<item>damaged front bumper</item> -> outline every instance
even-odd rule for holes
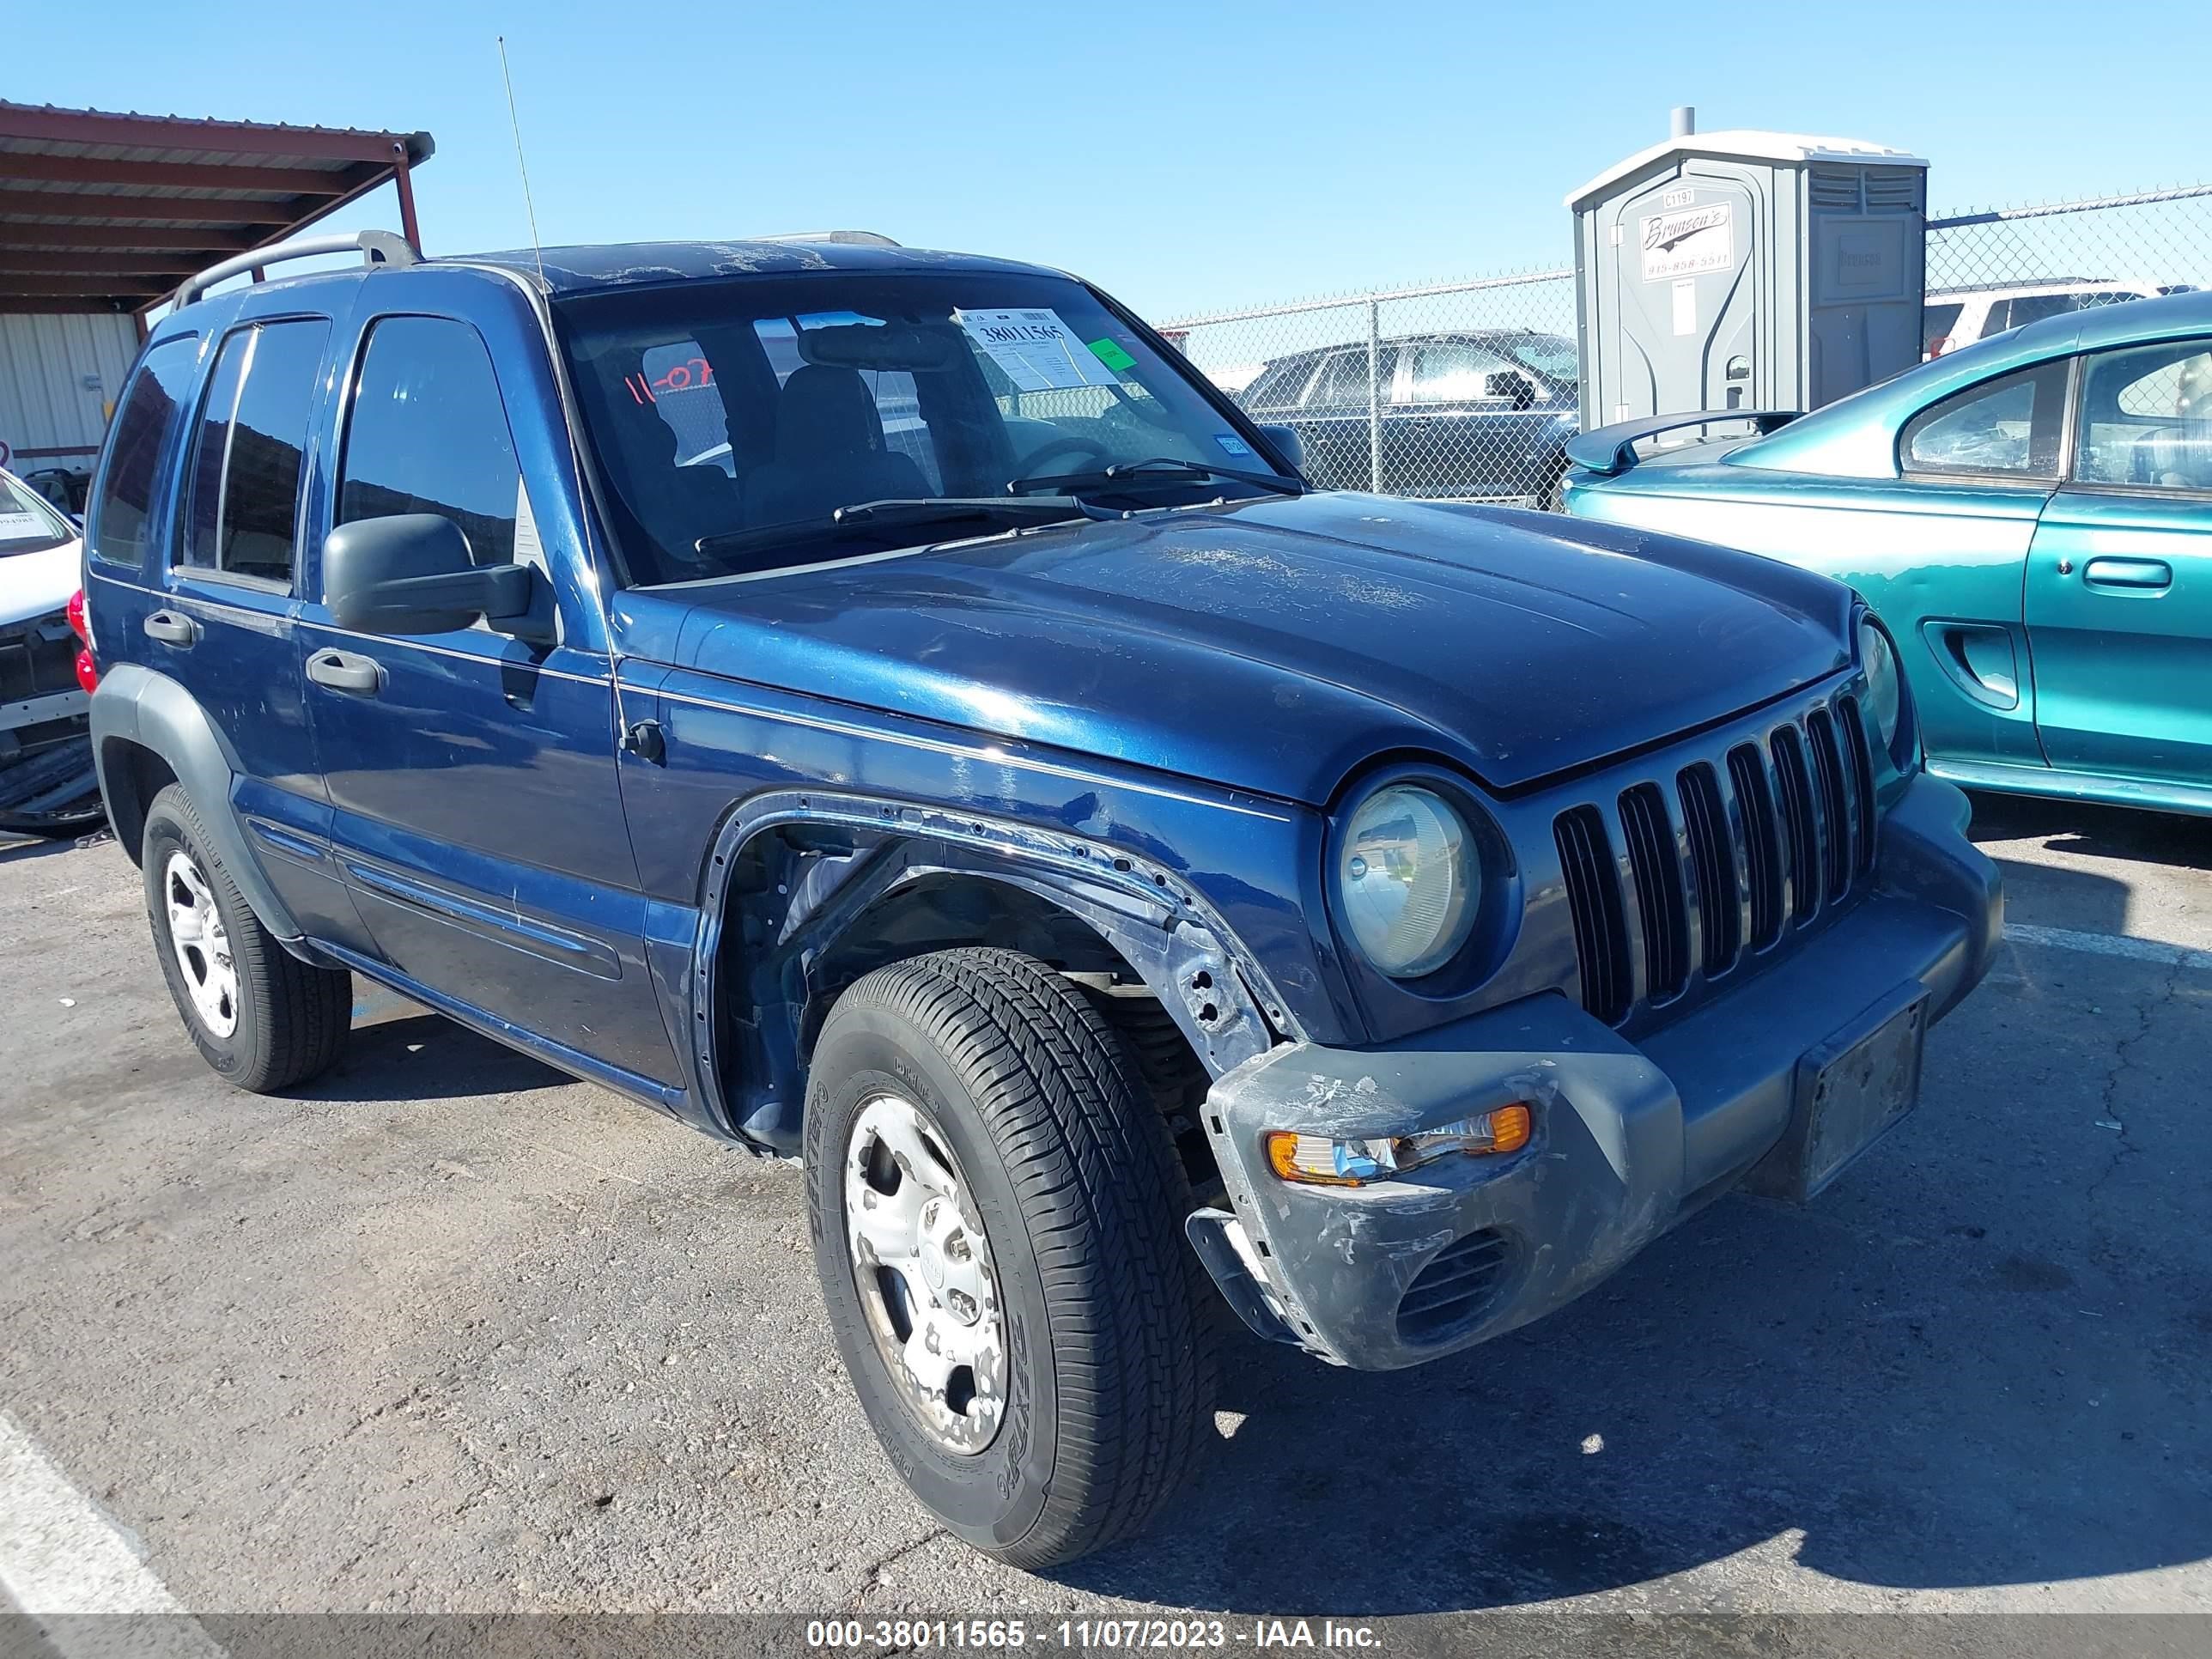
[[[1231,1206],[1192,1215],[1188,1235],[1231,1302],[1255,1330],[1351,1367],[1386,1370],[1417,1364],[1496,1336],[1560,1307],[1603,1279],[1673,1224],[1747,1179],[1765,1191],[1803,1186],[1803,1060],[1893,1019],[1931,1022],[1954,1005],[1985,973],[2001,928],[2002,902],[1994,867],[1963,837],[1964,800],[1948,786],[1922,777],[1886,820],[1877,888],[1799,950],[1633,1043],[1555,992],[1524,999],[1383,1048],[1283,1045],[1223,1075],[1209,1091],[1206,1118]],[[1291,1183],[1269,1169],[1264,1138],[1284,1129],[1347,1140],[1410,1135],[1520,1101],[1534,1107],[1534,1138],[1518,1153],[1445,1158],[1397,1177],[1353,1188]]]

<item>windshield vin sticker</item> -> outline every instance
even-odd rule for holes
[[[1732,203],[1722,202],[1643,217],[1640,223],[1643,280],[1657,281],[1729,269],[1734,265],[1732,239]]]
[[[1089,386],[1112,386],[1119,383],[1111,368],[1049,307],[1004,310],[955,311],[955,320],[1020,391],[1037,392]]]

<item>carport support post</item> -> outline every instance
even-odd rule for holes
[[[1371,299],[1368,303],[1368,363],[1370,393],[1369,428],[1370,475],[1370,489],[1380,494],[1382,465],[1381,419],[1382,407],[1379,381],[1379,302]]]
[[[404,143],[395,142],[392,146],[394,159],[393,180],[398,198],[403,238],[419,257],[423,255],[411,185],[408,153]]]

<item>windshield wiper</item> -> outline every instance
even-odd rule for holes
[[[696,552],[705,557],[802,540],[856,536],[880,529],[941,523],[981,521],[1017,525],[1051,523],[1092,516],[1092,511],[1070,495],[1029,499],[995,497],[890,498],[845,505],[825,515],[708,535],[695,542]]]
[[[1104,490],[1118,484],[1155,482],[1168,483],[1228,479],[1282,495],[1295,495],[1305,494],[1305,486],[1297,478],[1194,462],[1170,457],[1157,457],[1138,461],[1115,464],[1092,472],[1060,475],[1040,475],[1014,478],[1006,486],[1009,495],[1020,496],[1037,489],[1054,488],[1065,494]]]

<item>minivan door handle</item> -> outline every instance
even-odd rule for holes
[[[382,690],[383,670],[375,659],[326,647],[312,653],[306,662],[307,676],[316,683],[337,690],[374,696]]]
[[[2083,567],[2083,580],[2087,585],[2141,591],[2164,589],[2172,586],[2172,567],[2164,560],[2110,556],[2090,558]]]
[[[199,624],[191,617],[167,610],[159,610],[147,617],[143,623],[143,629],[147,636],[157,641],[179,647],[189,647],[196,642],[201,633]]]

